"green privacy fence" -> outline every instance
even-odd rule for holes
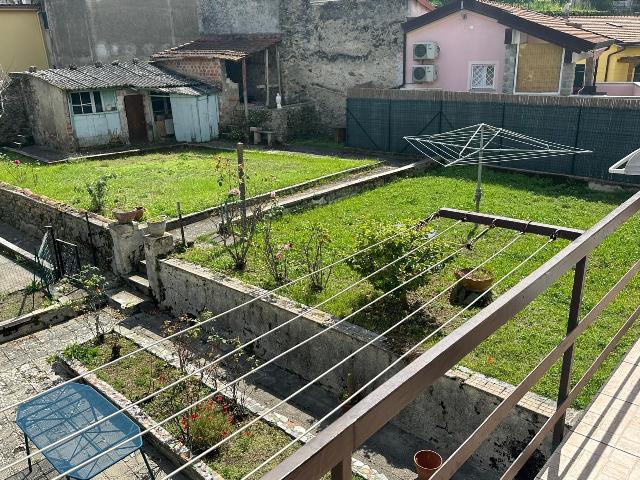
[[[549,173],[568,175],[599,180],[640,184],[640,178],[608,174],[609,167],[634,150],[640,148],[640,99],[601,97],[575,97],[475,94],[463,92],[355,88],[349,90],[347,102],[347,146],[358,148],[412,154],[416,153],[403,137],[438,133],[479,123],[485,123],[534,137],[585,149],[593,150],[593,154],[507,162],[500,162],[499,166]]]

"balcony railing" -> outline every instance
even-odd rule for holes
[[[553,432],[553,447],[559,446],[565,432],[564,418],[569,407],[640,315],[639,305],[573,388],[570,383],[575,343],[580,334],[596,321],[599,315],[629,283],[640,269],[640,261],[636,262],[583,318],[579,319],[588,257],[595,248],[640,210],[640,191],[583,234],[567,229],[555,233],[574,241],[507,292],[425,352],[414,361],[374,390],[355,406],[326,428],[312,440],[263,477],[264,480],[318,479],[331,470],[333,480],[351,480],[351,454],[475,348],[526,307],[565,273],[574,268],[573,288],[568,313],[567,334],[561,341],[498,406],[454,452],[432,478],[438,480],[451,478],[536,383],[562,356],[562,367],[556,411],[545,423],[515,460],[502,475],[502,479],[513,479],[549,433]],[[508,228],[520,228],[523,222],[513,219],[506,219],[441,209],[441,215],[454,219],[464,215],[466,220]],[[550,227],[542,224],[528,224],[527,228],[533,233],[547,234]]]

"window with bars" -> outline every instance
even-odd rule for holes
[[[83,114],[102,113],[103,111],[103,105],[101,92],[97,91],[91,92],[75,92],[71,93],[71,104],[73,113],[77,115]]]
[[[470,85],[471,89],[495,89],[495,81],[496,65],[487,63],[471,64],[470,81]]]

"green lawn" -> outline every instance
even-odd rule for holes
[[[215,170],[218,155],[235,162],[235,153],[226,151],[214,152],[198,150],[180,152],[158,153],[101,161],[80,160],[65,164],[32,166],[15,154],[7,154],[8,159],[0,163],[0,181],[28,188],[34,192],[68,204],[87,209],[91,203],[85,186],[108,174],[115,174],[117,178],[109,180],[105,212],[108,216],[117,201],[130,207],[144,205],[148,216],[163,214],[176,217],[176,202],[180,202],[184,214],[200,211],[219,204],[227,197],[228,187],[221,187],[218,183],[219,174]],[[245,152],[247,174],[249,178],[248,195],[263,193],[355,167],[374,163],[368,160],[353,160],[285,152],[277,153],[253,152]],[[16,176],[16,169],[12,161],[17,158],[23,162],[20,168],[26,173]]]
[[[361,225],[374,221],[393,223],[418,220],[442,207],[472,210],[476,175],[472,167],[432,171],[421,177],[402,180],[339,202],[284,217],[275,227],[277,240],[293,243],[290,279],[303,273],[300,249],[296,249],[306,238],[305,228],[313,224],[321,224],[331,232],[334,258],[353,252],[355,234]],[[626,199],[630,193],[602,193],[590,191],[582,183],[493,171],[485,173],[483,212],[579,228],[588,228]],[[461,362],[466,367],[514,384],[518,383],[560,340],[565,330],[572,277],[567,273],[522,313],[512,320]],[[637,240],[640,229],[640,219],[635,217],[593,253],[589,262],[583,313],[593,306],[640,256],[640,244]],[[578,341],[575,357],[574,381],[584,372],[640,301],[640,282],[634,281],[620,297]],[[441,272],[433,276],[413,300],[415,305],[441,291],[454,281],[453,273],[457,268],[475,265],[489,256],[514,236],[513,231],[495,230],[478,242],[474,251],[459,256]],[[401,346],[418,341],[462,308],[451,305],[446,295],[393,337]],[[302,283],[282,292],[303,303],[315,304],[361,278],[344,265],[335,270],[329,288],[319,294],[310,292]],[[537,236],[528,235],[516,242],[512,248],[488,265],[499,279],[547,240]],[[372,286],[366,283],[322,307],[337,316],[345,316],[377,295]],[[635,327],[580,397],[575,406],[584,407],[639,334],[640,327]],[[232,274],[228,257],[216,246],[189,249],[183,257],[196,263]],[[382,331],[399,319],[402,314],[381,306],[355,318],[355,322],[373,330]],[[262,252],[258,246],[252,253],[248,269],[239,276],[246,281],[273,288],[266,272]],[[496,293],[502,293],[568,243],[558,239],[533,261],[498,287]],[[556,364],[553,370],[537,384],[534,391],[551,398],[556,397],[560,365]],[[466,238],[471,226],[453,228],[446,240],[461,243]],[[447,329],[446,333],[479,310],[473,309]],[[433,225],[440,230],[451,221],[439,220]]]

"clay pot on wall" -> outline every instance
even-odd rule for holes
[[[442,457],[437,452],[429,450],[421,450],[414,455],[414,462],[419,480],[429,480],[433,475],[443,464]]]
[[[111,211],[113,216],[119,223],[124,224],[133,222],[139,214],[139,211],[136,209],[124,211],[125,210],[119,210],[115,209]]]
[[[167,216],[162,216],[159,220],[153,221],[147,221],[147,233],[152,237],[159,237],[163,236],[166,230],[167,220]]]

